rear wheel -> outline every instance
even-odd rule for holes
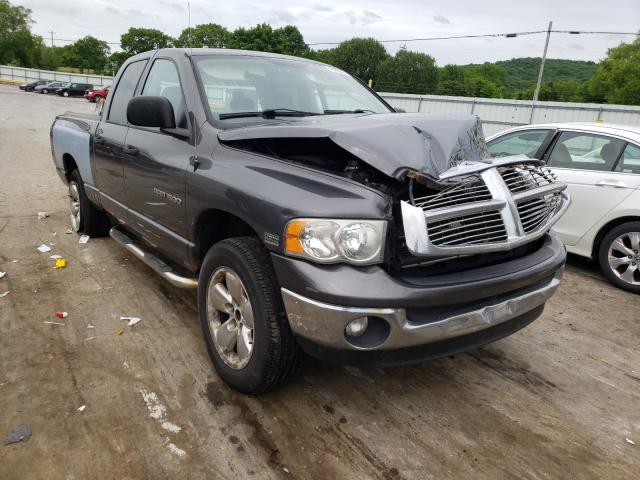
[[[104,236],[108,233],[110,226],[110,221],[107,215],[90,202],[85,192],[83,182],[77,169],[72,172],[69,182],[69,196],[70,218],[72,228],[75,232],[85,234],[94,237]]]
[[[66,97],[70,96],[69,95],[69,93],[70,92],[67,91],[63,92],[63,96]]]
[[[41,92],[43,94],[47,94],[49,93],[48,89],[42,89]]]
[[[640,222],[628,222],[615,227],[604,236],[600,245],[599,254],[599,262],[604,275],[615,285],[635,293],[640,293]]]
[[[236,237],[219,242],[210,249],[206,256],[199,276],[198,303],[199,316],[209,354],[216,369],[224,381],[233,388],[243,393],[252,394],[264,393],[290,380],[298,370],[300,362],[300,352],[287,320],[281,296],[268,253],[264,247],[255,237]]]

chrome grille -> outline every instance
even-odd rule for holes
[[[424,209],[444,208],[462,204],[488,200],[492,198],[488,188],[480,178],[475,177],[467,181],[445,189],[435,194],[417,198],[414,199],[415,205]]]
[[[504,242],[507,238],[507,234],[499,210],[490,211],[450,218],[445,220],[437,221],[428,224],[427,228],[430,241],[435,245],[443,247],[449,246],[472,245],[487,243]]]
[[[517,205],[518,212],[523,229],[525,233],[530,233],[535,231],[538,227],[546,222],[554,213],[561,201],[561,194],[559,192],[547,195],[541,197],[523,201]]]
[[[500,174],[511,192],[516,193],[547,185],[550,185],[556,182],[557,178],[555,174],[545,167],[533,165],[514,165],[516,166],[504,167],[499,170]]]
[[[457,183],[434,194],[401,202],[405,245],[411,254],[421,256],[442,257],[511,249],[540,237],[545,233],[568,207],[570,198],[562,192],[567,186],[556,181],[555,175],[547,168],[523,156],[510,159],[505,158],[492,160],[493,166],[487,168],[486,162],[469,163],[455,168],[464,172],[456,176],[454,168],[446,177],[448,181],[458,179]]]

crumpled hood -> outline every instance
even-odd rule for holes
[[[400,179],[410,170],[417,171],[436,180],[448,169],[466,161],[485,161],[486,147],[480,119],[472,115],[444,115],[409,113],[312,116],[267,123],[253,126],[220,131],[218,135],[221,142],[270,138],[317,138],[326,137],[366,163],[389,176]]]

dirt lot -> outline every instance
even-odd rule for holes
[[[258,398],[239,395],[225,387],[212,369],[199,331],[194,298],[174,289],[109,239],[93,239],[81,246],[76,235],[64,234],[68,227],[66,190],[54,172],[49,145],[49,127],[55,115],[68,109],[92,111],[86,101],[19,92],[16,87],[0,86],[0,270],[8,273],[0,282],[0,292],[11,291],[0,300],[0,433],[2,437],[22,423],[30,426],[34,435],[26,442],[0,447],[0,479],[189,478],[381,478],[385,479],[416,478],[639,478],[640,459],[640,297],[609,286],[588,262],[571,258],[563,284],[541,318],[521,332],[477,352],[424,365],[382,370],[346,368],[308,361],[302,374],[292,385]],[[61,254],[70,261],[66,269],[54,270],[50,254]],[[140,316],[142,321],[131,328],[118,318],[123,315]],[[52,253],[38,253],[35,248],[44,242],[54,245]],[[69,317],[61,320],[54,317],[55,310],[69,310]],[[49,211],[50,218],[38,219],[38,211]]]

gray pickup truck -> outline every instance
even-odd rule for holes
[[[563,186],[540,161],[523,156],[488,158],[481,127],[477,117],[399,113],[365,85],[337,68],[303,59],[263,53],[208,49],[166,49],[134,55],[121,67],[100,115],[58,115],[51,129],[52,152],[59,176],[68,186],[73,230],[94,236],[108,234],[177,287],[197,289],[199,316],[211,360],[222,378],[235,389],[256,395],[287,381],[297,372],[303,351],[317,358],[353,365],[391,365],[428,360],[469,350],[512,334],[537,318],[560,282],[565,260],[565,248],[549,230],[570,203]]]

